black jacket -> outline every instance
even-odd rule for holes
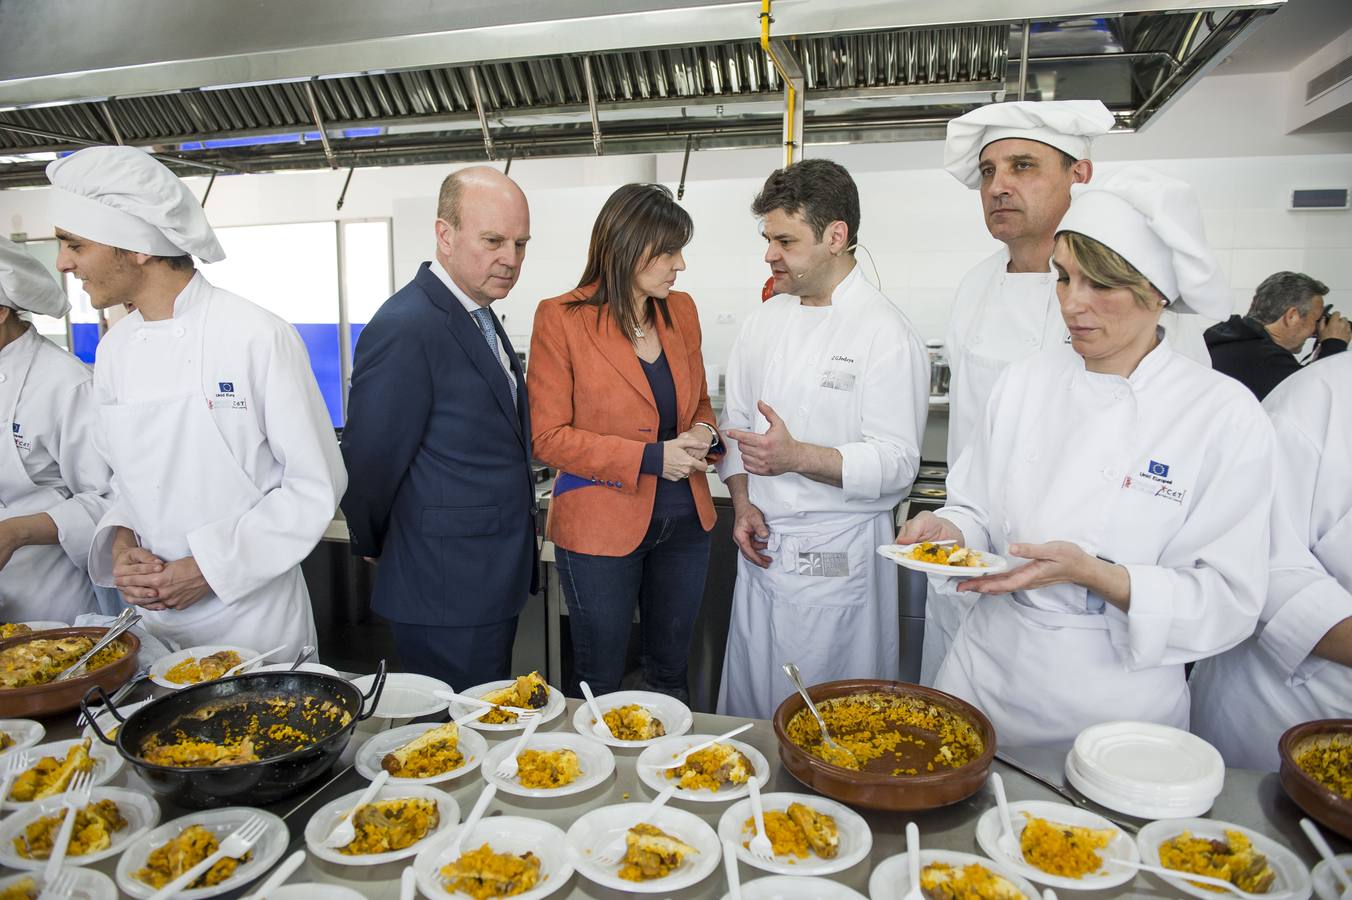
[[[1229,319],[1205,330],[1204,337],[1212,362],[1213,368],[1243,383],[1261,400],[1285,378],[1302,369],[1294,354],[1276,343],[1261,324],[1246,317],[1232,315]],[[1319,343],[1318,357],[1323,358],[1347,349],[1347,342],[1330,338]]]

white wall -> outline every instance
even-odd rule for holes
[[[1352,134],[1285,135],[1285,77],[1276,73],[1206,78],[1142,133],[1106,136],[1094,147],[1100,173],[1126,161],[1144,161],[1197,186],[1205,211],[1209,237],[1231,279],[1238,311],[1246,308],[1254,285],[1280,268],[1305,271],[1331,285],[1330,302],[1352,311],[1352,211],[1293,213],[1285,210],[1293,187],[1352,187]],[[943,336],[953,289],[964,271],[996,247],[983,228],[978,199],[939,168],[943,148],[940,142],[810,147],[810,155],[834,158],[854,172],[862,197],[861,241],[876,265],[884,291],[905,310],[925,337]],[[764,246],[747,207],[768,172],[780,163],[777,150],[697,152],[691,159],[684,203],[697,225],[678,287],[692,293],[701,307],[707,362],[723,363],[742,319],[757,306],[767,270],[760,258]],[[214,224],[233,225],[373,217],[393,218],[395,281],[401,285],[431,251],[436,188],[453,165],[357,170],[341,213],[333,210],[346,172],[307,172],[218,178],[206,208]],[[512,296],[496,305],[519,347],[525,348],[535,303],[573,288],[582,269],[591,222],[608,193],[626,180],[652,171],[650,158],[519,160],[511,171],[530,197],[533,235],[522,277]],[[0,192],[0,231],[50,234],[44,190]],[[656,178],[674,186],[681,170],[679,153],[656,157]],[[859,254],[866,272],[873,274],[868,254]],[[190,179],[200,196],[206,179]]]

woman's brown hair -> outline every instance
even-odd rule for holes
[[[605,309],[622,334],[631,339],[648,315],[660,314],[666,326],[672,324],[665,298],[647,298],[647,306],[642,315],[636,315],[630,302],[636,275],[652,258],[679,251],[688,244],[693,234],[693,223],[688,213],[676,203],[670,190],[663,185],[634,183],[622,186],[611,195],[603,206],[593,226],[586,264],[578,288],[595,283],[598,288],[589,299],[571,301],[570,306],[595,306],[599,323]]]

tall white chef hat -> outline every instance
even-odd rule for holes
[[[0,305],[54,317],[62,316],[69,310],[69,302],[65,293],[44,266],[20,245],[0,236]]]
[[[944,152],[944,168],[970,189],[980,188],[980,156],[983,149],[995,141],[1012,138],[1037,141],[1059,149],[1078,160],[1088,158],[1092,137],[1108,133],[1115,121],[1111,112],[1099,100],[1072,100],[1068,101],[1023,101],[995,103],[981,107],[949,121]]]
[[[1140,272],[1176,308],[1216,319],[1225,318],[1231,312],[1232,300],[1226,280],[1206,240],[1200,206],[1194,191],[1189,184],[1142,166],[1131,165],[1087,183],[1071,185],[1072,203],[1058,227],[1058,234],[1069,231],[1085,235],[1114,250]]]
[[[90,147],[49,163],[45,173],[55,189],[51,193],[50,210],[54,225],[81,237],[130,251],[161,256],[193,255],[208,263],[222,260],[225,255],[196,197],[168,168],[140,149],[124,146]]]

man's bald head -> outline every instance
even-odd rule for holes
[[[524,193],[512,179],[497,169],[487,166],[471,166],[452,173],[443,180],[439,193],[437,217],[445,220],[458,229],[461,224],[461,212],[467,194],[476,194],[481,191],[513,195],[513,199],[525,200]]]

